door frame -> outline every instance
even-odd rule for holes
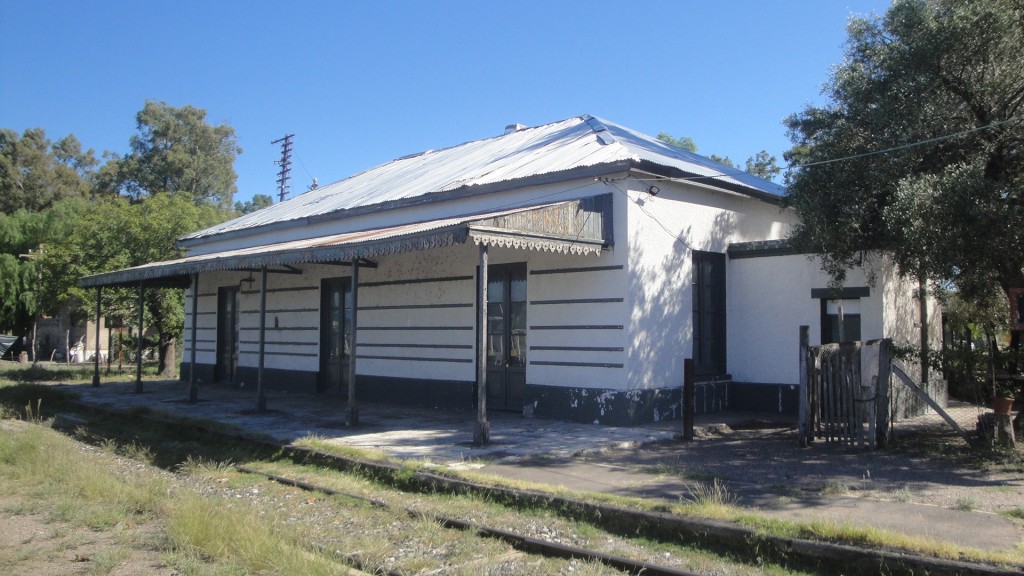
[[[692,354],[695,376],[712,377],[727,375],[726,302],[726,259],[724,253],[693,250],[692,255],[692,319],[693,327]],[[706,341],[708,345],[707,350],[701,345]]]
[[[524,403],[527,364],[525,359],[528,347],[522,345],[514,346],[511,309],[513,302],[511,298],[513,280],[521,280],[526,283],[528,275],[526,262],[488,265],[488,284],[494,283],[495,278],[501,278],[502,292],[501,301],[503,305],[501,343],[502,357],[497,364],[492,364],[491,355],[485,353],[487,378],[487,406],[489,410],[520,412]],[[492,330],[491,318],[494,314],[490,306],[491,296],[489,288],[485,293],[488,300],[488,332]],[[526,320],[527,300],[525,296],[523,300],[514,302],[523,304],[523,330],[526,330]],[[520,350],[518,363],[513,363],[512,349]],[[490,344],[492,335],[488,334],[486,340]],[[481,326],[477,326],[478,334]]]
[[[319,393],[341,393],[345,391],[347,384],[349,359],[344,353],[346,339],[352,337],[345,325],[346,296],[351,297],[351,277],[344,277],[321,278],[320,303],[319,357],[318,376],[315,390]],[[330,356],[328,332],[331,328],[331,307],[330,296],[335,286],[340,287],[340,332],[339,336],[343,352],[337,357],[337,365],[338,375],[337,382],[332,381],[330,367]],[[349,354],[355,353],[349,342]]]
[[[240,349],[240,288],[236,286],[223,286],[218,288],[217,298],[216,353],[214,371],[214,380],[218,382],[234,383],[237,379],[238,373]],[[225,334],[224,328],[226,311],[224,304],[227,298],[231,298],[232,302],[231,335]],[[230,360],[229,365],[223,362],[224,355],[230,351]]]

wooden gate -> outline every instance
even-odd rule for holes
[[[800,394],[799,439],[801,447],[818,440],[852,446],[884,447],[886,443],[889,418],[889,381],[891,366],[891,341],[887,339],[814,346],[808,346],[808,327],[801,327],[800,342]]]

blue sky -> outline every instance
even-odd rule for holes
[[[537,125],[587,113],[654,135],[662,131],[695,139],[700,153],[729,156],[739,164],[763,148],[780,158],[789,145],[781,119],[811,103],[823,103],[820,93],[831,66],[841,62],[848,16],[885,13],[889,0],[554,1],[475,2],[351,1],[92,1],[0,0],[0,37],[6,39],[0,81],[0,127],[17,130],[42,126],[52,140],[73,132],[86,147],[123,154],[135,129],[135,115],[148,99],[207,109],[209,123],[232,125],[244,151],[237,161],[239,201],[258,193],[274,195],[279,149],[270,142],[288,133],[294,133],[293,195],[305,190],[314,175],[322,185],[407,154],[497,135],[510,123]]]

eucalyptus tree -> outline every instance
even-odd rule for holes
[[[136,117],[138,131],[130,139],[130,151],[122,156],[111,156],[100,173],[99,184],[103,190],[116,191],[136,201],[161,193],[186,194],[196,205],[209,204],[226,211],[231,211],[233,194],[237,191],[234,162],[241,149],[237,144],[234,128],[226,125],[213,126],[206,122],[206,111],[192,106],[174,107],[164,102],[147,101]]]

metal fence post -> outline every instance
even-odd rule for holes
[[[690,441],[694,440],[695,390],[695,383],[693,377],[693,361],[691,357],[684,360],[683,404],[683,427],[682,436],[683,440]]]

